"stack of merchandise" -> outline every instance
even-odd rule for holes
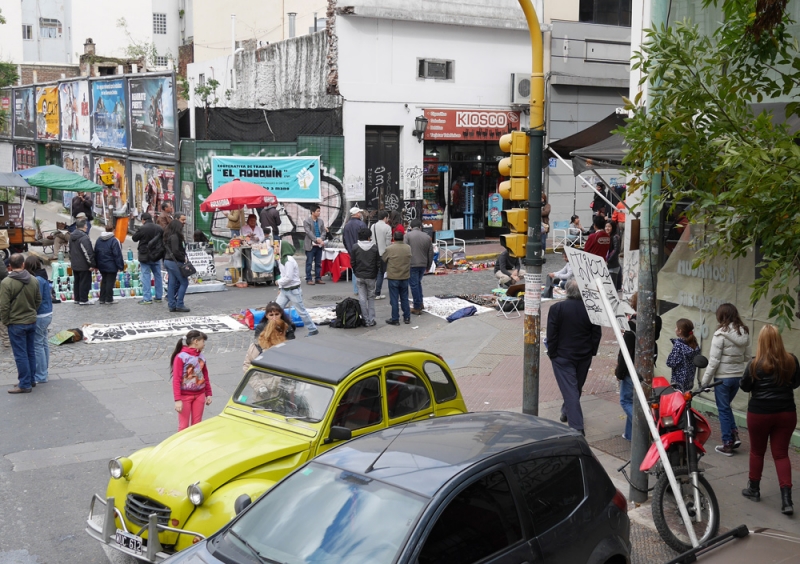
[[[127,259],[124,264],[124,271],[117,273],[114,292],[114,297],[120,299],[138,297],[142,297],[142,287],[140,279],[140,266],[138,261],[134,260],[133,253],[129,249]],[[73,300],[73,292],[74,278],[71,266],[60,256],[58,261],[53,266],[53,284],[56,295],[62,302]],[[102,274],[93,270],[90,298],[100,298],[100,283],[102,279]],[[154,280],[151,280],[151,285],[154,285]]]

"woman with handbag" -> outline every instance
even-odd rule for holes
[[[165,258],[164,265],[168,273],[167,299],[170,312],[187,313],[191,310],[185,307],[184,298],[189,282],[188,277],[191,273],[186,274],[190,269],[185,269],[187,262],[183,232],[184,225],[179,219],[173,219],[168,225],[164,233]]]

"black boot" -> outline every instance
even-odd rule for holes
[[[786,515],[793,515],[792,492],[791,487],[781,487],[781,512]]]
[[[760,501],[760,481],[748,480],[748,487],[742,490],[742,495],[754,501]]]

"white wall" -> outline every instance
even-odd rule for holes
[[[18,63],[23,61],[23,45],[21,28],[22,22],[22,6],[19,0],[0,0],[0,9],[7,22],[5,25],[0,26],[0,60]]]
[[[287,13],[296,12],[296,36],[305,35],[314,22],[314,11],[320,19],[326,16],[327,0],[227,0],[223,3],[218,0],[193,0],[194,61],[199,62],[217,58],[231,52],[231,35],[230,14],[236,14],[236,41],[252,39],[273,43],[289,38],[289,22]]]
[[[71,0],[21,0],[21,20],[18,33],[21,38],[21,24],[31,25],[32,33],[32,40],[23,40],[23,62],[72,63],[70,48],[71,20]],[[60,37],[42,37],[39,22],[40,18],[56,19],[62,24],[62,32]]]

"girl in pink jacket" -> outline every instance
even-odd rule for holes
[[[173,392],[175,403],[175,409],[179,416],[179,423],[178,432],[201,421],[205,405],[210,405],[212,401],[212,392],[205,359],[202,353],[207,340],[207,335],[197,330],[191,330],[185,337],[178,341],[170,360],[172,368]]]

